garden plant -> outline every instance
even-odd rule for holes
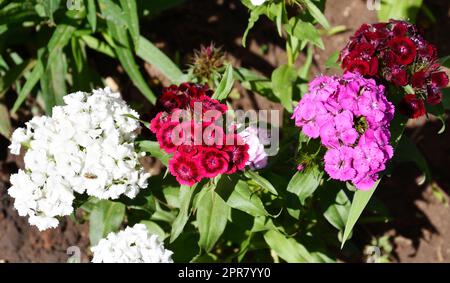
[[[431,173],[424,158],[411,140],[403,133],[409,119],[436,117],[444,125],[437,135],[445,131],[445,110],[450,107],[449,78],[444,69],[450,62],[414,23],[411,7],[395,1],[383,1],[378,22],[361,24],[347,40],[343,50],[334,50],[327,62],[327,74],[312,75],[313,59],[317,50],[325,48],[323,37],[342,32],[346,27],[331,25],[324,14],[328,2],[322,0],[243,0],[235,2],[248,8],[248,27],[242,31],[241,45],[247,49],[252,29],[262,21],[269,22],[284,46],[286,63],[277,65],[269,78],[248,68],[235,66],[221,47],[211,43],[194,51],[190,64],[182,65],[175,56],[168,56],[142,34],[153,27],[141,24],[144,20],[182,4],[183,0],[87,0],[71,1],[57,0],[0,1],[0,131],[10,141],[9,152],[23,159],[23,166],[10,176],[8,192],[19,215],[41,231],[57,228],[65,220],[89,224],[90,259],[95,262],[337,262],[336,252],[351,244],[359,218],[384,219],[388,216],[371,201],[375,192],[383,189],[382,180],[390,177],[398,161],[414,161],[430,183]],[[123,75],[139,95],[133,96],[116,89],[96,69],[90,58],[94,53],[119,66]],[[245,89],[281,106],[277,109],[239,109],[233,106],[234,97]],[[145,62],[165,77],[165,82],[156,83],[146,78],[141,67]],[[412,1],[406,1],[418,9],[427,9]],[[145,162],[152,159],[153,171]]]

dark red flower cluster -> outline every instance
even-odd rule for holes
[[[218,123],[223,114],[227,111],[227,106],[211,98],[212,92],[207,85],[201,85],[190,83],[184,83],[179,86],[173,85],[165,89],[157,104],[162,110],[151,120],[150,129],[156,136],[160,147],[169,154],[173,154],[168,164],[170,173],[174,176],[180,184],[191,186],[204,178],[213,178],[220,174],[231,174],[244,168],[249,157],[248,150],[249,146],[245,144],[241,137],[235,133],[226,133]]]
[[[363,75],[373,77],[379,77],[396,86],[403,86],[410,84],[414,89],[415,97],[408,95],[403,98],[400,107],[401,113],[413,118],[419,117],[426,114],[424,102],[432,105],[439,104],[442,98],[441,88],[446,87],[450,81],[445,72],[441,71],[435,46],[426,41],[419,33],[416,26],[404,21],[391,20],[387,23],[363,24],[350,39],[346,47],[341,51],[340,58],[343,69],[353,72],[358,72]]]

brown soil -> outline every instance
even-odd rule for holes
[[[390,256],[391,261],[404,262],[450,262],[450,244],[447,240],[450,236],[450,209],[444,202],[449,202],[450,186],[450,178],[448,174],[448,165],[450,161],[450,133],[448,129],[443,135],[437,135],[440,126],[438,122],[413,121],[407,133],[423,152],[430,166],[435,180],[433,184],[439,187],[443,200],[438,199],[431,185],[421,186],[416,184],[421,174],[413,164],[397,164],[392,176],[385,179],[376,194],[385,204],[392,218],[390,222],[359,226],[355,231],[354,241],[360,249],[369,244],[371,239],[389,235],[394,249]],[[248,40],[248,48],[242,47],[240,40],[247,23],[248,13],[237,0],[190,0],[180,7],[164,12],[157,18],[142,25],[142,32],[173,58],[177,52],[184,64],[189,55],[202,44],[216,43],[228,53],[235,66],[249,67],[269,77],[275,67],[285,62],[285,55],[283,51],[283,42],[278,36],[272,23],[264,19],[260,20],[250,34]],[[70,246],[80,246],[83,262],[88,260],[88,228],[86,224],[75,224],[69,219],[64,220],[58,229],[41,233],[36,228],[30,227],[25,219],[18,216],[7,193],[9,175],[17,170],[22,164],[7,153],[7,140],[0,136],[0,232],[0,261],[17,262],[63,262],[67,261],[66,249]],[[326,15],[332,25],[344,25],[349,29],[345,32],[324,39],[326,49],[317,53],[314,58],[314,73],[327,72],[322,66],[331,53],[343,47],[349,35],[363,22],[376,22],[376,14],[366,8],[366,1],[341,0],[339,1],[328,1]],[[447,0],[439,0],[428,5],[440,23],[431,27],[427,18],[421,16],[419,20],[430,40],[438,45],[441,54],[450,54],[450,40],[446,33],[450,29],[449,12],[449,4]],[[259,96],[242,91],[242,97],[238,103],[237,107],[263,109],[280,107]],[[108,65],[102,65],[104,58],[96,58],[96,68],[104,75],[116,78],[122,91],[128,93],[134,98],[136,91],[129,82],[115,72],[111,73]],[[159,76],[151,67],[144,66],[151,76]]]

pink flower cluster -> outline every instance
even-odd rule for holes
[[[351,181],[358,189],[365,190],[372,188],[378,177],[378,173],[384,170],[386,162],[393,157],[393,149],[389,144],[390,137],[389,126],[394,114],[394,106],[385,98],[383,85],[377,85],[373,79],[365,79],[362,75],[348,72],[341,77],[331,76],[320,76],[309,83],[309,92],[304,95],[294,111],[292,118],[297,126],[301,127],[304,134],[311,138],[320,138],[322,144],[328,149],[324,157],[325,170],[331,178],[342,181]]]

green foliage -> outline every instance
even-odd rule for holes
[[[323,151],[318,143],[303,136],[289,123],[283,124],[279,156],[270,158],[266,169],[256,171],[248,170],[203,181],[191,187],[180,186],[168,172],[150,178],[149,187],[132,200],[124,197],[114,201],[78,198],[75,205],[85,212],[90,222],[90,241],[93,246],[109,233],[137,223],[144,223],[150,232],[159,236],[174,253],[174,261],[191,262],[244,262],[248,261],[335,262],[329,251],[343,246],[372,197],[380,181],[370,191],[358,191],[326,178],[322,163]],[[84,0],[79,10],[67,10],[61,0],[31,0],[24,3],[15,2],[0,5],[0,101],[8,94],[18,95],[11,112],[17,111],[29,97],[39,96],[47,113],[51,113],[52,107],[62,103],[65,93],[101,86],[102,78],[91,68],[92,58],[88,58],[87,52],[100,56],[121,67],[134,85],[150,103],[154,104],[157,97],[148,84],[141,68],[142,61],[152,65],[174,84],[187,80],[202,81],[190,72],[186,74],[166,55],[141,34],[140,21],[183,2],[183,0],[128,1],[122,0]],[[252,29],[261,17],[266,17],[274,23],[274,28],[286,42],[286,63],[278,66],[267,77],[243,68],[235,68],[229,63],[221,64],[208,81],[215,90],[213,98],[223,101],[233,97],[235,84],[283,105],[283,121],[287,120],[296,102],[306,91],[316,48],[325,48],[322,37],[342,30],[342,26],[332,27],[324,15],[325,1],[306,0],[268,1],[256,8],[247,0],[241,0],[249,9],[249,22],[242,39],[244,47]],[[411,141],[401,136],[407,120],[398,114],[392,123],[392,145],[396,147],[395,161],[413,161],[431,180],[431,174],[425,159]],[[379,17],[411,17],[422,1],[384,1]],[[154,140],[136,141],[137,149],[158,160],[166,167],[171,156],[163,151]],[[10,110],[1,102],[0,107],[0,133],[8,138],[11,133]],[[4,35],[13,31],[18,34],[28,34],[31,38],[21,37],[11,45]],[[327,68],[339,67],[338,52],[334,52],[325,64]],[[431,113],[442,116],[450,104],[444,93],[444,107],[430,109]],[[298,162],[305,166],[302,171],[294,170]],[[443,58],[443,65],[448,64],[448,58]],[[148,121],[139,121],[148,128]]]
[[[226,69],[222,78],[212,97],[213,98],[219,100],[223,100],[227,98],[233,88],[234,82],[233,68],[231,64],[226,65]]]
[[[286,109],[287,111],[292,112],[293,109],[292,104],[292,98],[294,89],[293,85],[297,78],[297,73],[295,69],[291,66],[287,65],[282,65],[276,69],[272,74],[272,88],[274,93],[281,103]]]
[[[287,187],[287,191],[297,195],[299,199],[301,204],[304,205],[307,198],[310,197],[319,186],[323,174],[316,165],[315,167],[310,167],[306,168],[302,171],[296,172],[290,181]]]
[[[46,112],[51,113],[52,107],[62,103],[62,97],[69,92],[91,89],[102,86],[101,78],[91,67],[91,58],[86,57],[86,46],[98,53],[109,56],[113,63],[121,65],[134,84],[150,103],[155,103],[156,97],[149,86],[136,59],[137,56],[158,68],[172,81],[180,82],[184,75],[172,61],[149,41],[140,35],[140,22],[145,16],[140,11],[155,7],[142,1],[104,0],[80,0],[68,9],[66,1],[56,0],[32,0],[23,2],[14,1],[0,5],[0,56],[7,59],[13,55],[22,60],[15,64],[6,64],[7,71],[5,75],[0,76],[0,99],[9,91],[18,95],[11,111],[15,113],[28,97],[41,94]],[[170,7],[183,2],[173,0],[160,5]],[[15,40],[9,40],[13,32]]]
[[[404,0],[400,1],[394,0],[382,0],[381,3],[381,8],[378,12],[378,20],[386,22],[390,19],[401,19],[410,21],[414,23],[417,15],[423,3],[423,0]]]
[[[268,230],[264,235],[264,239],[275,253],[287,262],[291,263],[295,263],[314,262],[314,259],[304,246],[299,243],[292,238],[288,238],[281,233],[277,231],[273,230]]]
[[[220,196],[213,190],[204,189],[200,194],[197,202],[196,203],[197,213],[196,218],[200,237],[199,240],[199,246],[202,251],[209,252],[214,246],[224,231],[228,220],[228,216],[230,212],[230,208]]]
[[[125,213],[125,204],[118,202],[114,202],[105,200],[101,200],[95,204],[90,215],[89,220],[90,224],[89,235],[91,245],[93,246],[97,244],[99,240],[107,236],[111,232],[117,231],[120,227],[124,219]]]

